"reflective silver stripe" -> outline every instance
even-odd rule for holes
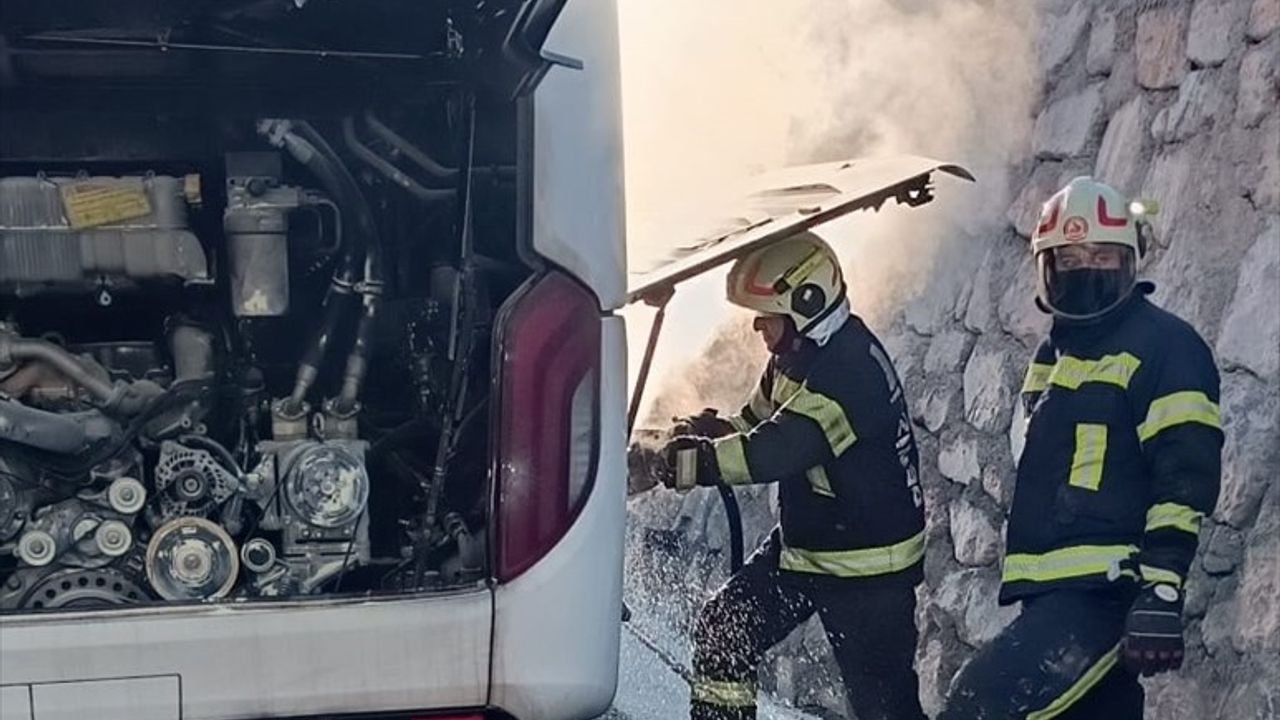
[[[1152,506],[1147,513],[1145,530],[1149,532],[1155,530],[1165,528],[1174,528],[1198,536],[1203,513],[1188,506],[1177,503],[1167,502]]]
[[[675,482],[677,490],[687,490],[696,487],[697,483],[698,453],[697,448],[687,448],[676,451],[676,463]]]
[[[909,568],[921,560],[925,549],[925,534],[923,531],[908,539],[890,546],[837,551],[822,551],[788,547],[782,549],[779,564],[781,568],[788,571],[844,577],[867,577],[893,573]]]
[[[1198,391],[1180,391],[1157,398],[1151,403],[1145,420],[1137,428],[1140,441],[1146,442],[1165,429],[1186,423],[1198,423],[1221,430],[1220,407],[1209,399],[1205,393]]]
[[[1097,492],[1101,483],[1107,444],[1107,426],[1101,424],[1079,423],[1075,429],[1075,448],[1069,478],[1069,485]]]
[[[726,707],[742,708],[751,707],[756,704],[756,691],[754,683],[696,679],[692,685],[691,692],[691,697],[694,701]]]
[[[806,472],[806,476],[812,489],[816,494],[834,498],[835,494],[831,486],[830,480],[823,466],[815,466]]]
[[[800,390],[796,393],[783,405],[782,410],[792,412],[812,419],[819,425],[832,450],[834,456],[838,457],[854,444],[857,437],[843,409],[837,402],[826,396],[801,386]]]
[[[1005,556],[1002,581],[1006,583],[1022,581],[1049,582],[1093,575],[1105,575],[1117,568],[1120,562],[1138,551],[1138,547],[1131,545],[1100,546],[1096,545],[1079,545],[1039,554],[1012,554]]]
[[[732,485],[752,484],[752,478],[745,454],[745,440],[742,434],[734,434],[714,441],[714,446],[716,459],[722,482]]]

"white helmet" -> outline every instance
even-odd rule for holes
[[[1043,306],[1057,316],[1071,320],[1091,320],[1101,317],[1122,304],[1135,289],[1137,264],[1146,250],[1143,230],[1145,209],[1142,203],[1131,202],[1112,187],[1083,175],[1074,179],[1044,204],[1031,244],[1038,268],[1038,299]],[[1069,262],[1064,256],[1077,257],[1090,251],[1105,252],[1100,246],[1120,246],[1125,250],[1117,256],[1114,252],[1106,253],[1111,263]]]
[[[798,333],[803,334],[833,312],[843,301],[846,289],[838,260],[830,245],[811,232],[802,232],[753,251],[738,259],[729,271],[727,283],[727,299],[733,304],[764,314],[785,316],[791,319]]]

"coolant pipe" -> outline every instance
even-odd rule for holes
[[[362,297],[362,312],[358,321],[354,341],[348,355],[341,388],[336,405],[338,413],[351,413],[357,408],[362,386],[367,374],[370,344],[378,311],[380,306],[383,282],[380,247],[372,247],[366,257],[364,278],[360,290]]]
[[[85,451],[99,441],[116,436],[119,427],[98,410],[64,413],[55,413],[29,407],[14,401],[0,400],[0,439],[49,452],[71,455]]]
[[[447,168],[432,158],[419,148],[398,134],[376,117],[372,110],[367,110],[364,117],[365,123],[372,132],[433,176],[441,180],[454,183],[458,178],[459,172],[457,168]]]
[[[318,377],[320,368],[328,351],[328,347],[345,311],[346,301],[352,294],[353,278],[345,268],[335,274],[326,292],[321,309],[322,319],[312,340],[299,363],[294,386],[284,408],[286,415],[297,415],[304,406],[306,396]]]
[[[456,194],[455,189],[433,189],[424,187],[366,146],[361,143],[355,132],[354,119],[347,117],[342,122],[344,140],[349,149],[364,162],[395,184],[424,202],[436,202],[453,198]]]
[[[18,337],[10,334],[0,333],[0,369],[24,361],[41,361],[53,367],[66,377],[84,389],[100,403],[105,404],[115,400],[116,389],[110,382],[94,376],[72,355],[62,348],[48,341]]]

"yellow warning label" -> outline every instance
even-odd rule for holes
[[[149,215],[152,210],[144,188],[137,186],[110,185],[86,182],[61,186],[61,194],[67,217],[72,228],[83,229],[119,222]]]

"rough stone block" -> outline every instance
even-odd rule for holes
[[[1058,181],[1062,168],[1060,164],[1055,162],[1041,162],[1033,171],[1007,211],[1006,216],[1010,224],[1022,238],[1030,238],[1035,229],[1043,203],[1058,189]]]
[[[1087,3],[1071,3],[1063,14],[1047,13],[1043,16],[1039,41],[1042,69],[1047,76],[1056,73],[1069,59],[1077,45],[1089,19],[1089,7]]]
[[[1280,685],[1275,674],[1270,675],[1247,682],[1234,685],[1216,717],[1226,720],[1275,720],[1280,703]]]
[[[1280,212],[1280,152],[1275,151],[1277,141],[1280,137],[1280,112],[1272,112],[1266,120],[1253,131],[1256,143],[1250,146],[1256,148],[1256,159],[1246,174],[1244,182],[1248,196],[1255,207],[1259,210],[1270,213]]]
[[[1102,95],[1103,83],[1099,82],[1088,86],[1077,92],[1053,101],[1042,111],[1035,124],[1033,134],[1033,148],[1038,158],[1061,158],[1076,157],[1086,154],[1100,122],[1103,110]]]
[[[979,507],[962,497],[959,501],[952,503],[950,507],[950,523],[955,559],[963,565],[972,567],[988,565],[998,560],[1001,540],[1000,531],[995,521]]]
[[[1017,617],[1021,606],[1000,607],[997,602],[1000,579],[998,570],[994,568],[972,568],[953,573],[945,578],[937,590],[934,600],[940,608],[954,619],[960,640],[971,647],[980,647],[988,642]]]
[[[1223,375],[1221,409],[1226,439],[1222,454],[1223,465],[1221,491],[1213,518],[1239,529],[1248,528],[1257,515],[1264,493],[1276,476],[1276,467],[1280,465],[1280,393],[1275,384],[1260,381],[1244,373],[1230,372]]]
[[[1230,117],[1232,109],[1229,91],[1224,85],[1224,74],[1217,70],[1197,70],[1190,73],[1180,86],[1178,96],[1174,103],[1158,112],[1152,125],[1152,136],[1163,142],[1174,142],[1184,140],[1199,132],[1210,129]]]
[[[938,457],[938,464],[939,472],[946,478],[954,482],[967,485],[981,475],[981,468],[979,463],[977,443],[971,439],[961,438],[955,438],[940,451]]]
[[[1139,94],[1114,113],[1107,126],[1098,155],[1094,172],[1095,177],[1116,187],[1122,192],[1133,194],[1137,191],[1150,157],[1150,144],[1148,129],[1151,118],[1151,105],[1143,94]]]
[[[1185,50],[1187,29],[1187,14],[1183,6],[1175,3],[1156,7],[1141,13],[1137,20],[1136,47],[1139,83],[1146,89],[1163,89],[1175,87],[1180,83],[1186,72]]]
[[[1093,19],[1086,55],[1086,68],[1088,73],[1092,75],[1101,75],[1109,73],[1112,67],[1117,49],[1117,21],[1115,13],[1099,8]]]
[[[1028,347],[1034,347],[1047,332],[1051,324],[1050,317],[1035,305],[1036,289],[1035,265],[1029,253],[1018,271],[1010,277],[1006,289],[999,302],[998,314],[1002,327]]]
[[[1237,0],[1197,0],[1192,10],[1187,45],[1187,55],[1194,65],[1203,67],[1218,65],[1225,61],[1243,38],[1249,7],[1244,3]]]
[[[944,427],[949,413],[950,406],[956,394],[956,388],[949,384],[942,387],[935,386],[927,388],[923,396],[915,405],[917,409],[915,419],[925,427],[930,433],[936,433]]]
[[[979,342],[969,360],[964,372],[964,403],[966,418],[974,427],[987,432],[1003,431],[1009,417],[1013,395],[1013,378],[1012,361],[1006,349],[993,342]]]
[[[1147,689],[1146,698],[1146,707],[1144,717],[1161,720],[1204,720],[1209,716],[1204,689],[1196,678],[1190,677],[1186,673],[1176,674],[1171,673],[1157,676],[1143,682]]]
[[[982,470],[982,484],[984,492],[1007,511],[1011,504],[1013,487],[1015,483],[1016,468],[1012,465],[1004,466],[989,464]]]
[[[1269,495],[1250,535],[1241,571],[1238,598],[1239,609],[1233,636],[1233,643],[1236,650],[1242,653],[1280,653],[1280,489],[1273,488]]]
[[[1280,0],[1255,0],[1250,13],[1247,31],[1248,36],[1251,40],[1258,41],[1267,37],[1280,27]]]
[[[1217,526],[1213,531],[1209,541],[1202,554],[1202,563],[1206,573],[1217,576],[1231,573],[1239,565],[1244,553],[1244,537],[1240,532],[1228,526]]]
[[[1240,67],[1236,119],[1247,127],[1256,126],[1266,115],[1274,110],[1280,100],[1280,36],[1272,40],[1251,49],[1243,57]]]
[[[1273,215],[1242,262],[1234,297],[1227,313],[1217,345],[1219,359],[1228,366],[1244,367],[1261,378],[1274,380],[1280,373],[1280,270],[1280,219]]]
[[[1209,655],[1216,658],[1229,659],[1235,652],[1232,643],[1232,638],[1235,631],[1239,614],[1237,599],[1238,584],[1235,577],[1228,577],[1220,583],[1201,624],[1201,632],[1205,648]]]
[[[966,332],[955,330],[946,330],[932,338],[925,356],[924,365],[926,373],[938,373],[949,374],[955,372],[961,365],[969,348],[971,338]]]

